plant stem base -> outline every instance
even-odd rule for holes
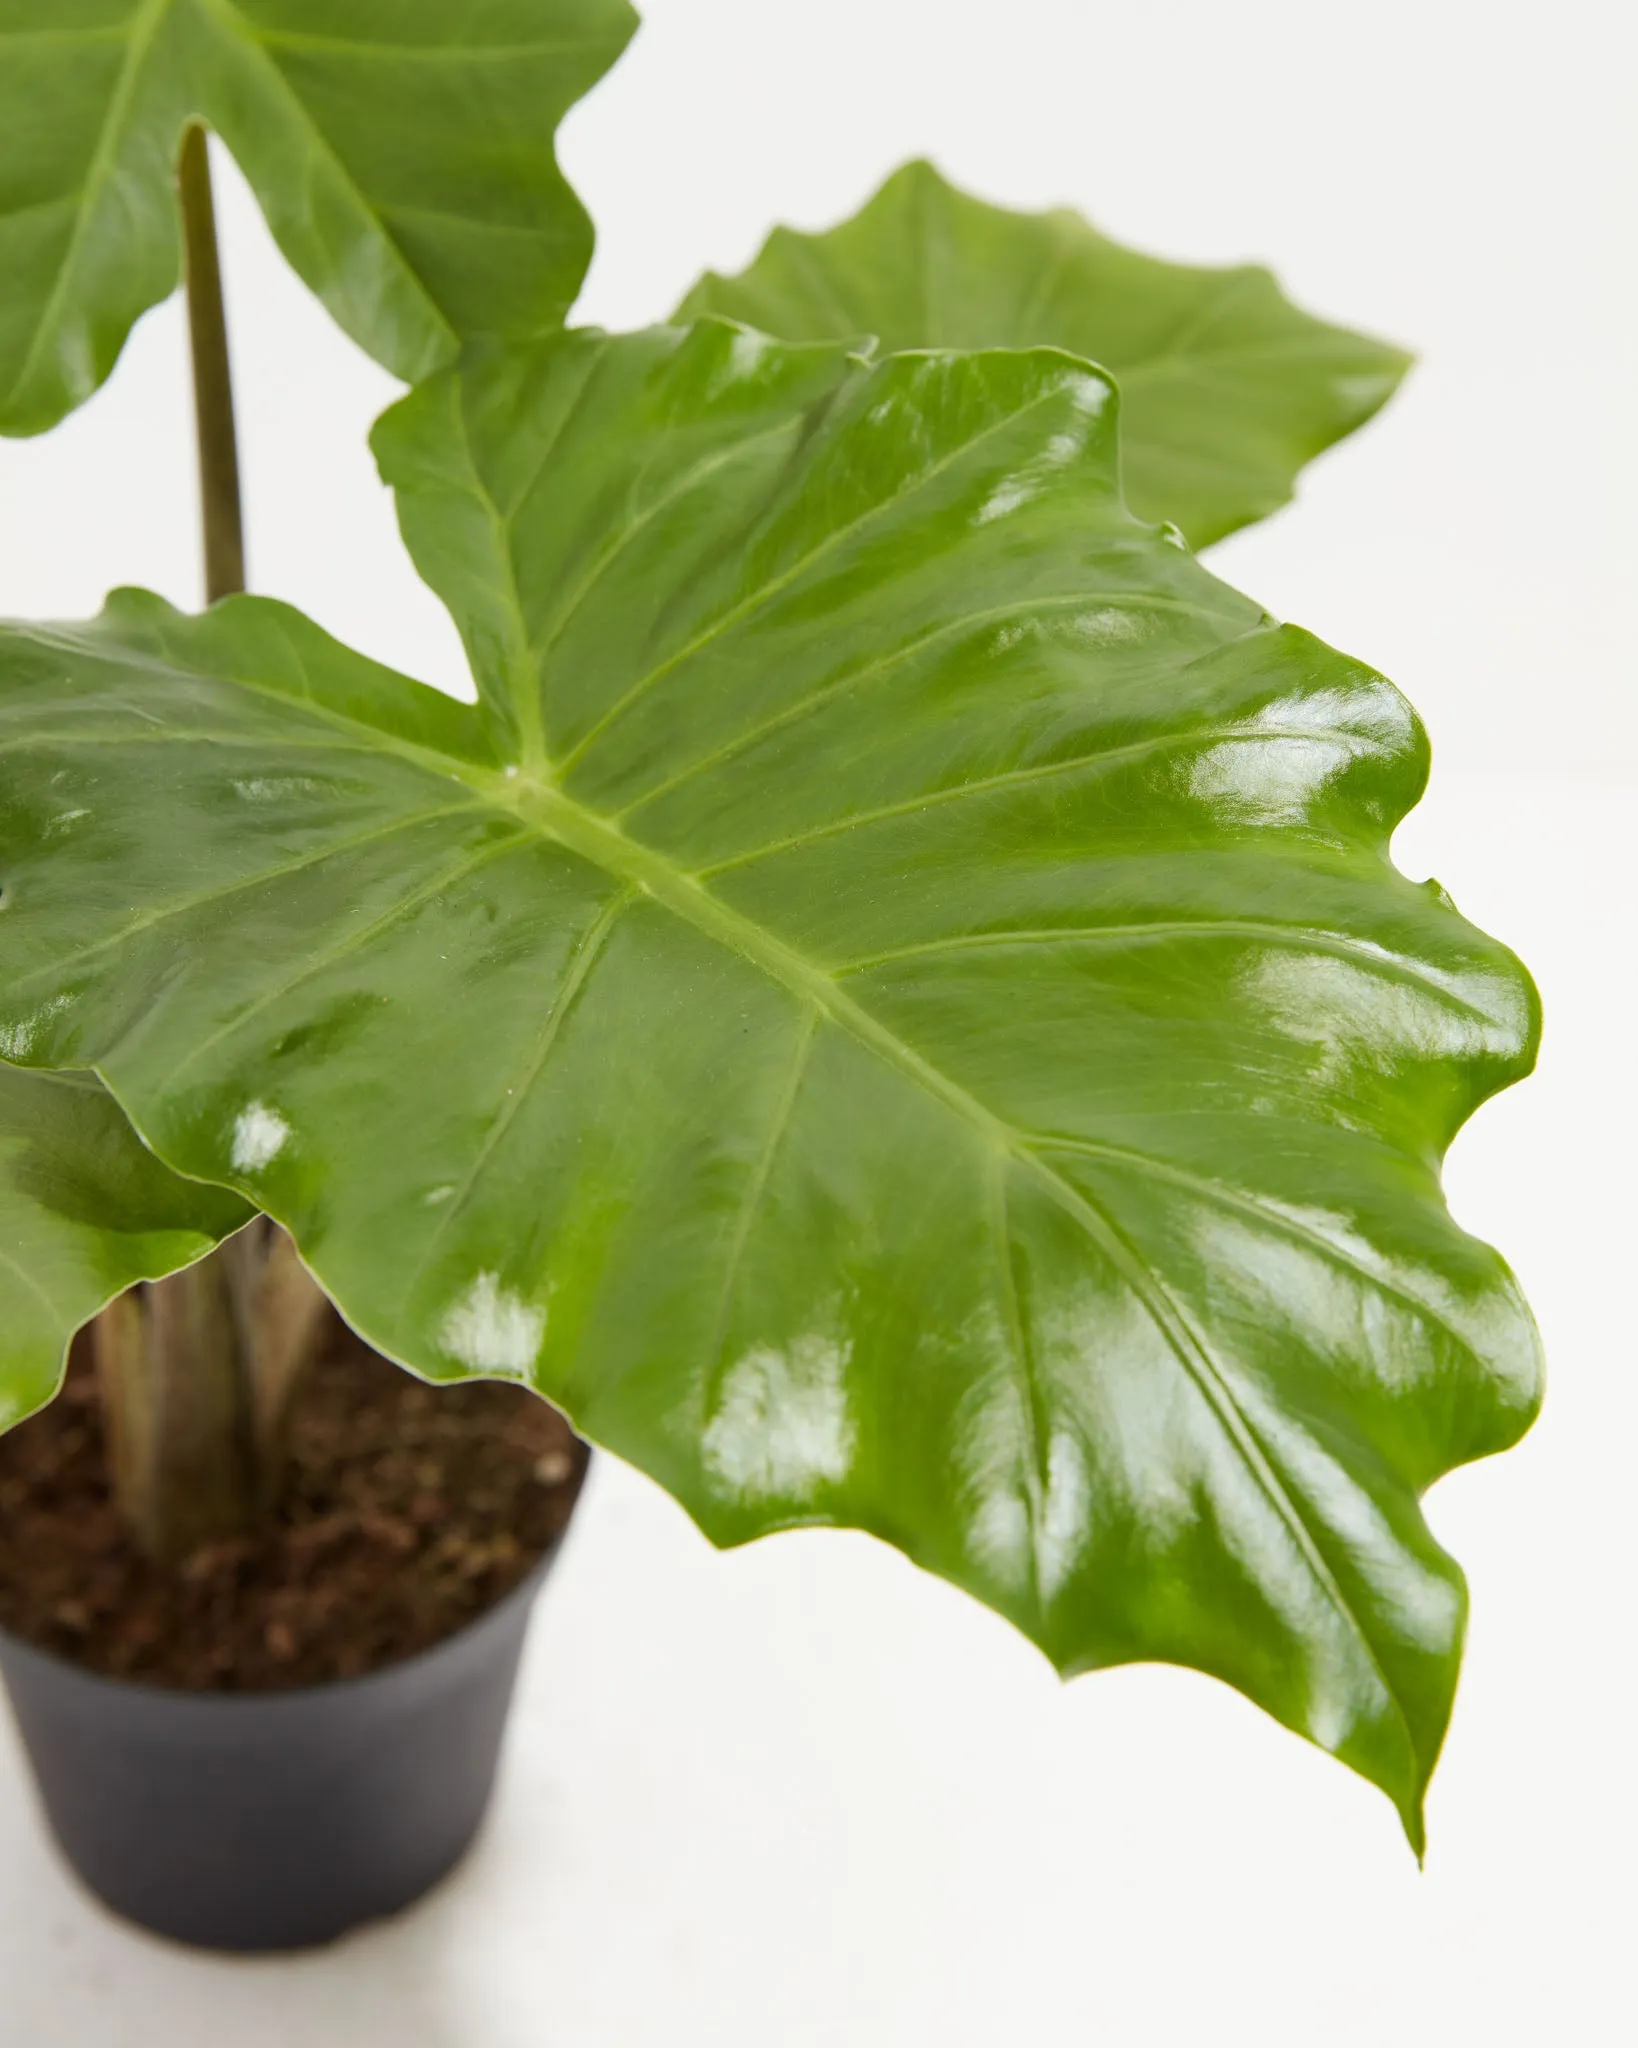
[[[523,1387],[485,1382],[430,1388],[389,1364],[337,1321],[290,1420],[286,1480],[277,1509],[245,1535],[204,1545],[174,1566],[157,1565],[126,1527],[110,1489],[105,1407],[82,1340],[58,1401],[0,1439],[0,1626],[45,1651],[111,1676],[182,1689],[263,1692],[356,1677],[433,1646],[495,1603],[526,1575],[569,1517],[585,1457],[563,1417]]]

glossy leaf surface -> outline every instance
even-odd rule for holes
[[[556,166],[552,133],[563,114],[616,60],[636,22],[624,0],[163,0],[0,0],[0,432],[32,433],[53,425],[106,378],[135,319],[177,284],[180,243],[172,171],[185,121],[200,117],[217,130],[249,179],[286,256],[354,340],[410,382],[451,357],[465,335],[530,336],[555,327],[576,295],[592,251],[591,224]]]
[[[159,1278],[188,1264],[250,1219],[250,1207],[226,1189],[201,1185],[174,1174],[143,1146],[116,1103],[92,1074],[28,1072],[0,1063],[0,1431],[48,1401],[60,1382],[68,1341],[75,1331],[112,1298],[137,1281]]]
[[[1294,307],[1265,268],[1194,268],[1153,259],[1109,241],[1069,209],[1033,215],[1001,209],[963,194],[923,162],[898,171],[857,216],[824,234],[776,230],[752,266],[736,278],[708,274],[686,299],[679,317],[722,314],[794,342],[875,335],[885,350],[1058,346],[1109,368],[1122,387],[1124,494],[1141,518],[1174,520],[1198,548],[1283,506],[1303,465],[1369,419],[1394,391],[1410,360],[1396,348],[1315,319]]]
[[[857,362],[710,323],[478,358],[396,406],[376,437],[417,560],[460,620],[484,697],[469,708],[375,667],[280,606],[241,598],[194,620],[130,593],[88,628],[12,630],[0,644],[0,1020],[20,1058],[96,1066],[164,1158],[240,1189],[287,1225],[342,1310],[380,1347],[429,1375],[516,1374],[672,1489],[719,1542],[824,1520],[869,1528],[1014,1618],[1065,1671],[1158,1657],[1216,1673],[1386,1787],[1413,1833],[1454,1687],[1465,1593],[1417,1508],[1441,1471],[1514,1440],[1536,1403],[1536,1338],[1506,1267],[1447,1217],[1437,1162],[1462,1118],[1532,1057],[1534,997],[1518,963],[1387,861],[1387,836],[1424,782],[1423,736],[1390,684],[1234,594],[1119,501],[1109,380],[1055,351]]]

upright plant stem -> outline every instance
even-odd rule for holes
[[[203,1543],[242,1533],[272,1506],[278,1490],[289,1405],[329,1326],[332,1312],[283,1231],[264,1216],[190,1269],[130,1291],[104,1311],[93,1326],[92,1342],[101,1386],[114,1494],[126,1522],[145,1552],[161,1561],[176,1560]],[[243,525],[230,366],[206,135],[197,125],[185,134],[178,168],[195,397],[207,603],[245,588]]]
[[[186,131],[179,160],[178,181],[184,230],[186,291],[191,344],[203,530],[206,602],[246,589],[242,507],[231,373],[207,138],[203,128],[194,124]]]

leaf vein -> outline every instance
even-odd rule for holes
[[[730,629],[764,609],[822,559],[880,519],[903,506],[980,447],[1062,396],[1056,387],[1021,405],[922,469],[900,487],[830,533],[787,568],[741,600],[699,634],[636,681],[593,726],[564,759],[561,767],[566,775],[605,731],[665,676],[721,638]]]
[[[1019,945],[1123,943],[1152,937],[1261,938],[1279,946],[1327,952],[1358,962],[1385,976],[1425,989],[1447,1004],[1484,1023],[1492,1022],[1487,1013],[1411,963],[1353,935],[1261,919],[1225,918],[1135,921],[1082,927],[1055,927],[960,934],[910,945],[837,967],[833,971],[840,979],[910,959]]]
[[[1439,1309],[1406,1287],[1376,1271],[1339,1244],[1252,1191],[1237,1189],[1176,1163],[1117,1146],[1051,1133],[1036,1133],[1025,1138],[1026,1145],[1097,1159],[1176,1185],[1220,1206],[1240,1210],[1282,1235],[1307,1243],[1327,1258],[1436,1326],[1470,1356],[1476,1356],[1472,1342]]]
[[[568,1014],[583,991],[605,947],[614,925],[639,892],[629,882],[608,899],[582,934],[571,953],[555,1000],[547,1011],[544,1030],[528,1062],[502,1098],[482,1142],[454,1197],[447,1203],[421,1256],[422,1268],[429,1266],[435,1250],[472,1198],[484,1170],[544,1074]]]
[[[120,130],[148,54],[173,0],[143,0],[139,10],[126,27],[127,49],[81,186],[75,224],[54,275],[52,286],[35,320],[28,348],[10,389],[13,401],[33,374],[52,326],[60,314],[71,273],[80,253],[98,188],[110,172]]]
[[[706,1358],[706,1371],[702,1392],[702,1410],[708,1421],[714,1413],[722,1375],[722,1357],[737,1276],[801,1087],[821,1013],[814,1004],[805,1003],[791,1061],[777,1101],[767,1137],[750,1175],[728,1250]]]
[[[182,1074],[222,1042],[239,1033],[254,1017],[287,998],[298,988],[352,956],[433,899],[521,843],[523,827],[517,836],[491,844],[439,871],[361,929],[347,934],[342,940],[313,957],[302,970],[244,1008],[190,1049],[185,1058],[158,1085],[158,1093],[168,1094]]]
[[[243,877],[234,882],[167,905],[141,917],[90,946],[54,960],[10,983],[10,993],[16,994],[49,977],[54,978],[165,923],[262,886],[275,883],[351,851],[437,819],[481,810],[474,802],[401,817],[364,833],[329,842],[305,857]]]
[[[1174,611],[1190,616],[1203,616],[1201,609],[1181,600],[1136,591],[1114,590],[1042,595],[1011,605],[985,608],[944,622],[873,662],[846,671],[771,718],[739,734],[643,794],[617,815],[627,819],[678,787],[740,753],[768,735],[803,721],[809,714],[871,682],[943,640],[971,628],[1061,610],[1099,608]]]
[[[1039,1549],[1043,1508],[1050,1480],[1040,1413],[1042,1389],[1017,1283],[1006,1183],[1011,1152],[996,1146],[991,1152],[989,1219],[1007,1333],[1006,1353],[1012,1362],[1025,1438],[1024,1481],[1029,1533],[1028,1560],[1030,1595],[1038,1625],[1044,1618]]]
[[[799,834],[746,851],[696,871],[703,880],[715,877],[856,829],[956,803],[1004,789],[1028,786],[1092,768],[1101,768],[1192,743],[1253,743],[1265,740],[1301,740],[1318,743],[1329,736],[1308,729],[1224,727],[1157,735],[1148,739],[1023,769],[1013,770],[920,795],[825,824]]]
[[[42,1305],[55,1323],[67,1324],[72,1321],[56,1303],[40,1283],[12,1254],[0,1247],[0,1260]]]
[[[318,126],[289,79],[260,40],[255,29],[232,0],[196,0],[203,9],[212,14],[255,57],[295,115],[311,156],[327,161],[368,220],[375,226],[380,242],[403,284],[407,286],[443,333],[452,352],[459,339],[393,236],[388,232],[379,207],[369,199],[333,145]]]
[[[1368,1629],[1341,1587],[1300,1504],[1280,1476],[1250,1419],[1245,1415],[1217,1361],[1168,1286],[1102,1208],[1027,1148],[1021,1155],[1037,1170],[1054,1200],[1087,1232],[1120,1274],[1207,1405],[1253,1481],[1287,1531],[1316,1586],[1342,1624],[1363,1651],[1402,1730],[1413,1763],[1417,1752],[1408,1716]]]
[[[790,434],[791,422],[781,422],[777,426],[738,442],[712,456],[703,459],[658,495],[652,504],[621,528],[611,543],[604,548],[578,586],[570,594],[554,622],[530,644],[531,657],[542,666],[593,589],[634,539],[697,485],[736,460],[746,451]]]

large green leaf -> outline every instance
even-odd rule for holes
[[[1505,1266],[1447,1217],[1437,1163],[1462,1118],[1531,1060],[1534,995],[1514,959],[1388,863],[1387,835],[1423,786],[1425,742],[1403,699],[1377,675],[1263,614],[1119,502],[1110,382],[1056,351],[856,361],[713,323],[479,356],[402,401],[377,432],[413,550],[465,630],[484,701],[462,706],[351,654],[282,606],[239,598],[193,620],[131,593],[86,628],[16,628],[0,639],[0,1024],[26,1059],[96,1066],[162,1157],[238,1188],[287,1225],[342,1310],[380,1347],[427,1375],[516,1374],[672,1489],[719,1542],[827,1520],[869,1528],[1013,1617],[1065,1671],[1158,1657],[1216,1672],[1389,1790],[1413,1835],[1455,1684],[1465,1592],[1417,1508],[1440,1472],[1516,1439],[1538,1395],[1535,1333]]]
[[[751,267],[736,278],[708,274],[685,299],[679,318],[723,314],[794,342],[873,335],[888,349],[1059,346],[1108,367],[1122,387],[1125,495],[1140,517],[1175,521],[1198,548],[1286,504],[1302,465],[1370,418],[1394,391],[1410,360],[1396,348],[1315,319],[1290,304],[1265,268],[1192,268],[1143,256],[1105,238],[1071,210],[1032,215],[999,209],[954,189],[927,163],[912,163],[896,173],[858,215],[825,234],[776,229]]]
[[[578,290],[592,250],[591,224],[556,167],[554,126],[619,55],[636,21],[624,0],[163,0],[0,0],[0,432],[32,433],[53,425],[106,378],[135,319],[177,283],[180,240],[171,172],[185,121],[201,117],[217,129],[251,181],[283,252],[355,340],[408,381],[453,357],[459,338],[476,333],[522,338],[557,326]]]
[[[6,1429],[51,1398],[60,1381],[68,1341],[76,1329],[112,1298],[137,1281],[159,1278],[188,1264],[250,1219],[251,1208],[229,1191],[181,1179],[145,1149],[117,1105],[92,1074],[23,1071],[0,1062],[0,1430]]]

